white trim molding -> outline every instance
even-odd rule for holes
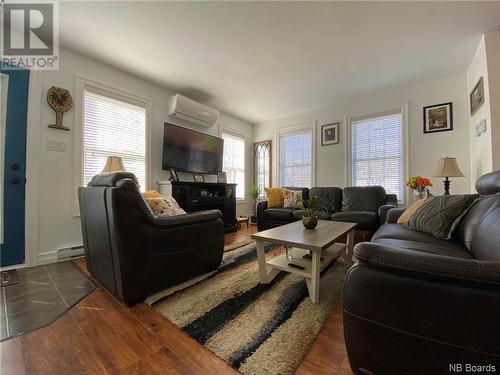
[[[150,121],[151,121],[152,101],[150,98],[139,96],[126,90],[79,75],[75,75],[75,109],[74,114],[75,118],[74,125],[73,181],[74,191],[72,202],[74,217],[80,217],[77,190],[81,186],[83,166],[83,126],[84,104],[84,92],[87,90],[145,108],[146,110],[146,164],[146,190],[150,189],[154,184],[151,180],[152,174],[151,163],[152,145],[152,131]]]
[[[246,154],[247,150],[246,149],[248,144],[248,140],[246,136],[241,132],[237,130],[233,129],[229,127],[221,126],[219,130],[219,136],[221,139],[223,133],[236,137],[244,139],[245,150],[244,161],[244,169],[245,167],[244,174],[244,198],[236,198],[236,204],[246,204],[247,202],[246,198],[248,191],[248,167],[246,161],[247,156]]]
[[[312,134],[312,156],[311,187],[316,186],[316,155],[317,151],[316,142],[316,121],[312,121],[298,124],[287,127],[277,129],[275,134],[274,161],[275,166],[274,167],[275,172],[273,176],[273,186],[280,187],[280,137],[283,135],[289,135],[306,131],[310,130]]]

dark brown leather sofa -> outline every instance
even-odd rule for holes
[[[311,196],[316,196],[321,198],[326,210],[318,215],[318,219],[358,223],[357,230],[368,231],[375,232],[385,221],[388,210],[397,206],[397,197],[392,194],[386,194],[385,189],[380,186],[369,186],[367,187],[347,187],[343,189],[335,187],[294,188],[286,187],[287,189],[296,190],[302,190],[302,196],[304,200]],[[268,229],[303,219],[299,209],[285,208],[268,208],[267,201],[260,201],[257,206],[257,221],[259,231]]]
[[[91,275],[119,299],[130,305],[143,301],[148,295],[200,275],[217,269],[222,259],[224,244],[224,225],[221,219],[221,213],[216,210],[202,211],[190,214],[167,217],[158,217],[153,214],[140,194],[135,176],[126,172],[97,174],[87,186],[79,189],[81,221],[86,262]]]
[[[477,191],[480,195],[477,202],[467,213],[450,241],[440,240],[424,233],[409,230],[395,223],[402,210],[394,209],[389,212],[388,222],[376,232],[371,242],[359,243],[353,251],[358,261],[347,274],[344,290],[344,324],[345,340],[351,367],[356,374],[400,374],[497,373],[500,369],[500,170],[481,177],[476,184]],[[476,367],[475,371],[466,372],[467,365]],[[478,366],[485,366],[478,371]]]

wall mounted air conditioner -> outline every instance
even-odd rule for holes
[[[169,116],[173,118],[179,119],[202,126],[209,128],[218,123],[219,119],[219,112],[212,108],[188,98],[179,94],[177,94],[172,97]]]

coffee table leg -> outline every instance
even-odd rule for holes
[[[346,253],[348,257],[352,257],[353,253],[354,241],[355,230],[351,230],[347,235]]]
[[[319,292],[321,257],[321,253],[314,251],[312,253],[312,270],[311,268],[312,275],[311,279],[306,279],[307,286],[309,291],[310,297],[313,303],[319,303]]]
[[[270,283],[273,279],[279,272],[279,270],[273,268],[270,272],[267,272],[266,267],[266,261],[264,247],[264,241],[256,240],[256,246],[258,262],[259,274],[261,283],[266,284]]]

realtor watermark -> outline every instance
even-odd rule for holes
[[[0,6],[2,25],[1,30],[2,34],[1,41],[1,60],[3,69],[14,68],[23,68],[33,70],[57,70],[59,65],[58,2],[48,1],[24,1],[20,0],[6,1],[2,0]]]
[[[449,364],[449,373],[454,374],[495,374],[497,370],[496,366],[493,364],[482,364],[460,363]]]

